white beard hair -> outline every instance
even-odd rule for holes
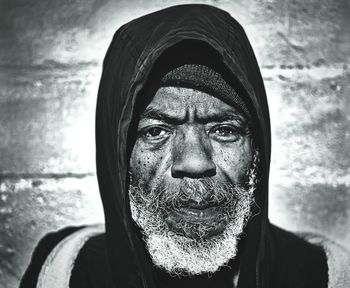
[[[148,219],[155,215],[147,216],[147,212],[143,211],[136,212],[137,209],[132,202],[131,207],[134,221],[143,229],[147,248],[155,265],[159,266],[171,274],[176,275],[197,275],[205,273],[214,273],[222,266],[228,263],[228,261],[236,256],[237,252],[237,244],[239,239],[239,235],[243,232],[244,224],[244,218],[240,219],[239,223],[230,223],[221,234],[214,236],[209,239],[202,241],[195,240],[175,233],[170,230],[156,232],[158,229],[153,226]]]
[[[171,275],[188,276],[198,275],[206,273],[214,273],[237,256],[237,250],[238,242],[245,226],[251,215],[251,207],[254,202],[254,191],[256,187],[257,179],[257,175],[256,164],[249,172],[249,188],[244,190],[241,186],[237,204],[235,217],[229,222],[223,232],[207,239],[194,239],[180,235],[170,230],[166,223],[157,215],[137,203],[129,191],[130,199],[130,205],[132,217],[136,224],[141,228],[148,251],[155,265],[162,268]],[[130,191],[134,188],[130,186]]]

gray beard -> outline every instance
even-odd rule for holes
[[[165,203],[171,203],[176,208],[178,198],[184,200],[185,196],[181,187],[176,192],[172,191],[167,194],[167,190],[163,187],[157,191],[149,191],[145,193],[145,187],[141,184],[136,185],[131,182],[129,193],[132,218],[141,229],[146,246],[154,264],[173,275],[191,276],[207,273],[214,273],[227,264],[229,261],[237,256],[237,250],[238,242],[251,213],[251,207],[254,202],[254,192],[256,185],[256,169],[250,169],[248,177],[248,184],[244,187],[237,185],[227,184],[223,185],[213,182],[211,184],[217,198],[227,202],[225,216],[226,224],[224,230],[219,234],[209,237],[205,237],[208,227],[195,226],[188,225],[187,229],[196,229],[196,233],[199,237],[192,238],[173,231],[164,221],[164,209]],[[187,182],[192,182],[190,186],[186,183],[185,187],[192,187],[194,189],[185,194],[190,195],[199,191],[208,188],[203,186],[201,181],[193,179]],[[160,195],[162,192],[165,196]]]

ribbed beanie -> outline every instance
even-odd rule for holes
[[[204,92],[232,104],[241,111],[249,118],[249,112],[246,106],[234,88],[229,85],[222,76],[221,74],[207,66],[199,64],[185,64],[175,68],[164,75],[161,80],[160,85],[162,87],[169,87],[169,86],[190,88]]]

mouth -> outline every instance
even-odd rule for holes
[[[213,222],[218,220],[219,216],[221,216],[222,212],[220,208],[218,207],[198,208],[188,207],[184,207],[173,211],[174,216],[178,217],[179,219],[181,218],[187,222],[198,223],[206,222],[209,221]]]
[[[172,210],[169,212],[165,220],[171,230],[178,234],[191,238],[207,238],[216,235],[220,233],[225,229],[226,223],[222,207],[218,206],[214,206],[210,207],[207,205],[190,205],[192,206],[183,207]]]

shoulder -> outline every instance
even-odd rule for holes
[[[270,258],[274,264],[272,274],[275,275],[279,275],[279,285],[276,287],[288,285],[286,287],[327,287],[328,279],[328,271],[326,254],[322,248],[309,242],[295,234],[275,226],[271,225],[268,244],[269,248]]]
[[[314,233],[304,232],[300,232],[292,233],[272,225],[271,233],[273,238],[273,245],[277,246],[277,254],[282,255],[279,257],[286,257],[289,266],[302,267],[299,271],[306,271],[308,278],[314,278],[321,277],[325,274],[327,278],[328,288],[339,288],[350,287],[350,252],[338,244],[326,237]]]
[[[299,236],[308,242],[322,248],[325,252],[327,259],[328,268],[329,288],[346,287],[350,287],[350,252],[343,247],[331,240],[323,236],[318,235],[311,233],[300,233]]]
[[[21,281],[20,288],[25,287],[68,287],[68,284],[73,267],[83,246],[87,243],[89,239],[104,232],[103,224],[90,226],[70,227],[54,232],[48,234],[40,240],[32,255],[31,261]]]
[[[272,244],[276,247],[278,251],[283,251],[284,257],[289,256],[287,257],[298,262],[298,258],[304,262],[307,261],[312,261],[316,263],[320,263],[320,261],[325,260],[325,253],[323,249],[319,246],[312,243],[303,238],[300,234],[290,232],[276,226],[271,225]]]
[[[102,288],[109,287],[113,287],[112,279],[106,246],[106,241],[104,233],[99,233],[91,236],[85,243],[80,250],[78,255],[75,260],[70,279],[69,287],[88,287],[90,288],[95,287]]]

